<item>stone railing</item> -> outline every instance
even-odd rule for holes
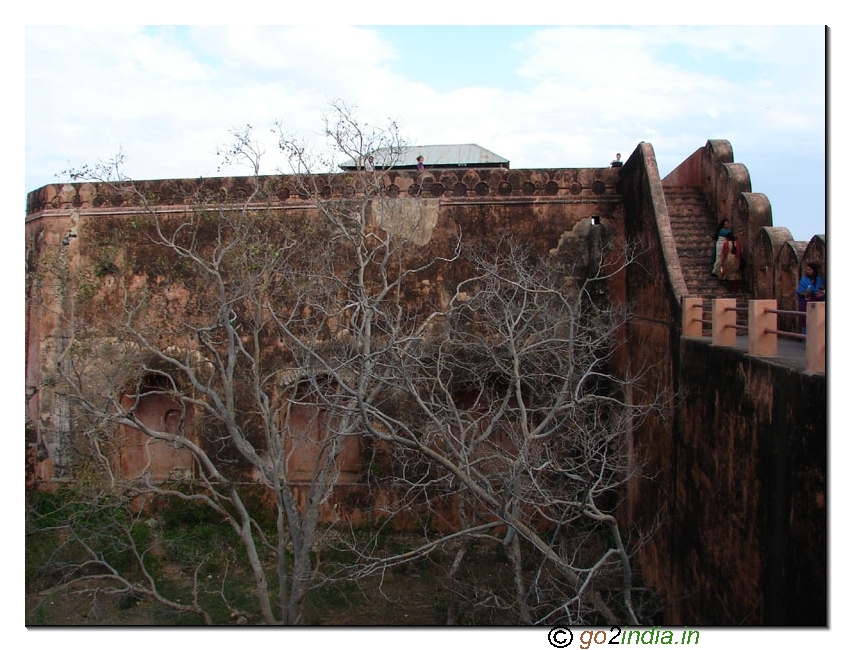
[[[776,299],[750,300],[747,307],[738,307],[735,298],[719,298],[711,301],[711,319],[704,318],[704,303],[701,297],[687,297],[683,299],[682,320],[682,336],[701,337],[705,326],[710,325],[712,345],[736,347],[738,332],[746,332],[748,354],[760,357],[778,357],[778,337],[793,339],[805,342],[805,372],[825,375],[825,302],[809,302],[805,312],[777,309]],[[779,314],[806,318],[806,333],[802,334],[777,329],[777,318]],[[747,325],[741,325],[737,323],[739,313],[747,314]]]

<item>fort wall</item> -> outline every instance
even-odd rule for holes
[[[786,229],[774,228],[767,198],[752,192],[746,167],[733,162],[730,144],[712,139],[662,181],[651,144],[641,143],[621,168],[515,170],[499,169],[430,170],[423,177],[412,172],[392,172],[381,187],[382,201],[398,201],[397,209],[385,211],[377,200],[368,207],[368,217],[381,226],[407,232],[414,244],[411,260],[446,256],[459,236],[486,252],[506,237],[531,245],[540,252],[578,250],[596,225],[633,246],[639,261],[608,287],[609,296],[634,308],[617,360],[619,373],[631,377],[652,366],[652,382],[635,385],[634,401],[661,395],[679,396],[633,432],[632,446],[644,478],[631,484],[624,508],[634,530],[654,533],[638,554],[643,578],[666,595],[666,624],[822,624],[825,619],[826,379],[681,337],[681,299],[688,295],[664,197],[664,186],[699,186],[720,218],[731,218],[745,230],[754,297],[788,296],[806,260],[825,261],[825,239],[795,243]],[[27,341],[26,374],[30,483],[64,480],[73,462],[68,406],[50,387],[50,373],[74,334],[71,324],[87,308],[55,278],[45,281],[40,270],[58,261],[66,269],[90,269],[93,300],[108,300],[116,271],[126,274],[125,283],[151,287],[171,311],[183,309],[193,293],[176,268],[157,263],[137,226],[152,205],[163,216],[180,220],[204,195],[225,209],[238,210],[250,199],[265,219],[309,224],[321,238],[314,203],[296,177],[273,176],[256,178],[176,179],[143,182],[135,200],[104,184],[74,183],[47,186],[30,194],[27,201]],[[406,296],[411,304],[443,301],[466,275],[460,264],[439,266]],[[315,195],[329,201],[362,200],[368,191],[351,173],[313,177]],[[371,508],[350,470],[347,510],[351,515]],[[164,311],[151,313],[151,325],[172,328]],[[129,472],[142,462],[128,452],[123,459]],[[155,471],[167,476],[169,458],[158,458]],[[414,205],[422,219],[405,218],[407,206]],[[174,466],[185,462],[175,451]]]
[[[621,237],[622,201],[617,191],[618,170],[599,169],[431,171],[424,176],[411,172],[390,172],[377,188],[370,173],[321,175],[308,178],[315,193],[305,192],[304,179],[289,177],[186,179],[141,182],[128,191],[130,185],[75,183],[44,187],[29,196],[26,228],[28,265],[27,356],[27,400],[30,483],[50,484],[73,476],[74,444],[69,402],[53,386],[53,373],[69,344],[84,335],[101,346],[93,355],[107,358],[117,347],[106,315],[122,300],[122,287],[148,292],[143,326],[155,331],[163,346],[191,349],[191,329],[181,328],[181,322],[216,315],[207,313],[217,305],[204,299],[207,288],[170,250],[155,243],[158,225],[168,231],[190,222],[200,245],[214,245],[217,230],[204,221],[204,211],[233,215],[249,206],[259,240],[283,248],[287,230],[322,247],[333,238],[315,204],[316,198],[361,210],[371,226],[395,234],[410,242],[405,254],[408,268],[424,266],[441,259],[406,287],[403,300],[412,313],[441,309],[470,271],[464,259],[449,261],[459,240],[481,252],[497,250],[506,239],[529,246],[545,257],[560,248],[570,248],[573,240],[584,243],[591,226]],[[167,467],[186,468],[185,452],[164,445],[146,446],[128,431],[121,432],[124,443],[115,464],[122,475],[132,477],[145,472],[160,480],[174,474]],[[153,419],[166,420],[167,404],[147,405]],[[356,482],[357,471],[342,468],[348,482]],[[613,281],[609,288],[622,298],[621,282]],[[267,342],[268,355],[278,354],[273,341]],[[310,256],[309,243],[300,254]],[[203,422],[186,420],[196,428]]]
[[[667,618],[670,624],[703,625],[827,625],[826,507],[827,428],[826,417],[826,378],[822,375],[809,375],[772,360],[752,357],[734,349],[715,347],[697,339],[681,340],[679,386],[682,401],[666,449],[670,464],[665,483],[670,525],[662,529],[663,546],[670,551],[666,562],[658,565],[660,583],[669,586]]]
[[[777,363],[681,336],[681,303],[688,290],[679,279],[680,262],[668,245],[670,216],[656,187],[697,186],[717,211],[717,221],[725,217],[744,230],[744,241],[755,243],[751,250],[754,297],[779,298],[778,308],[796,310],[794,292],[804,259],[825,260],[825,238],[816,236],[810,243],[793,241],[787,229],[772,227],[769,203],[763,195],[751,193],[745,166],[733,163],[731,147],[724,141],[710,141],[661,181],[650,145],[641,144],[629,158],[622,183],[626,237],[645,253],[627,275],[626,290],[635,314],[627,326],[628,365],[620,370],[625,373],[652,366],[657,383],[641,387],[646,393],[676,395],[676,404],[649,419],[632,434],[635,457],[643,462],[642,477],[630,484],[626,508],[631,522],[641,533],[656,531],[639,552],[640,566],[648,582],[665,590],[665,623],[682,625],[824,625],[826,613],[826,405],[825,378]],[[785,330],[796,331],[797,317],[785,317]]]

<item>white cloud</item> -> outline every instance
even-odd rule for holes
[[[438,76],[453,74],[450,52],[417,52],[419,66],[407,65],[402,53],[373,28],[333,26],[144,28],[38,27],[26,31],[26,137],[28,190],[54,180],[53,174],[67,164],[109,158],[122,146],[129,158],[128,172],[135,177],[197,176],[217,173],[214,149],[228,139],[228,130],[251,122],[262,135],[276,119],[318,144],[322,114],[331,99],[343,99],[355,106],[362,120],[378,124],[394,117],[412,142],[423,144],[475,142],[511,160],[514,167],[568,167],[606,164],[617,150],[627,156],[641,140],[653,143],[663,173],[711,138],[728,138],[736,150],[757,151],[780,166],[792,152],[804,151],[822,167],[811,171],[823,181],[824,86],[823,35],[819,28],[549,27],[534,31],[521,43],[490,43],[485,28],[470,31],[470,37],[481,37],[481,59],[461,69],[474,71],[488,65],[487,52],[497,46],[511,50],[514,68],[487,75],[486,86],[471,79],[457,90],[439,91],[410,70],[426,70]],[[271,170],[282,165],[270,133],[266,138]]]

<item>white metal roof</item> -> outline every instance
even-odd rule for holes
[[[437,167],[448,166],[452,167],[461,166],[502,166],[509,167],[509,161],[502,157],[476,144],[457,144],[453,145],[436,145],[406,146],[397,151],[393,151],[389,149],[378,149],[372,153],[377,167],[411,168],[416,166],[418,156],[423,156],[426,168],[430,166]],[[338,166],[344,169],[349,169],[358,167],[352,158]]]

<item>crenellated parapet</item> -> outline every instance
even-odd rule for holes
[[[208,202],[240,204],[249,199],[279,206],[297,206],[318,197],[325,199],[345,199],[379,194],[392,198],[439,198],[443,200],[472,201],[480,199],[589,201],[616,194],[621,170],[606,168],[549,169],[523,170],[470,168],[465,170],[451,169],[430,169],[422,173],[406,171],[365,171],[312,175],[289,175],[150,180],[131,183],[98,183],[84,182],[47,185],[28,194],[27,201],[27,217],[47,210],[132,208],[146,204],[152,206],[180,206]]]
[[[787,227],[762,227],[753,241],[751,258],[753,262],[753,278],[752,291],[754,299],[771,298],[793,289],[782,282],[778,282],[779,278],[777,273],[780,263],[780,255],[787,242],[793,242],[793,238]]]
[[[801,263],[804,266],[810,263],[814,263],[820,265],[822,272],[826,257],[826,250],[825,235],[815,235],[807,244]]]
[[[772,210],[771,205],[766,195],[761,193],[741,192],[737,197],[734,210],[730,220],[737,232],[743,231],[743,242],[754,242],[761,229],[773,227]]]
[[[712,139],[686,159],[661,181],[664,188],[696,187],[700,190],[714,214],[716,224],[728,219],[732,230],[742,243],[746,278],[745,285],[750,287],[754,298],[777,298],[782,309],[796,309],[795,289],[805,266],[810,260],[824,265],[826,256],[824,235],[818,235],[809,242],[797,242],[786,228],[774,227],[771,203],[766,195],[752,191],[750,175],[745,165],[735,162],[731,144],[726,140]]]

